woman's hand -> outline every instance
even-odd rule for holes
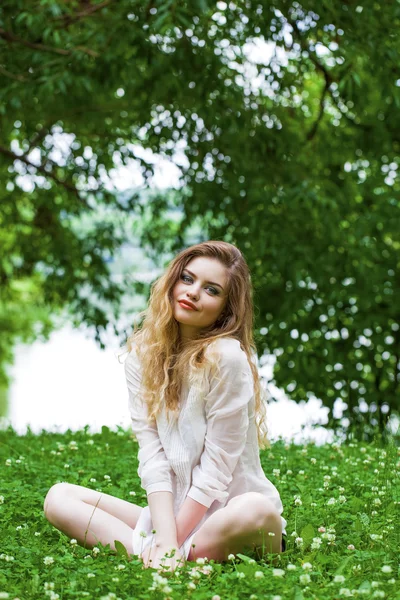
[[[154,568],[161,571],[165,570],[173,572],[177,568],[181,568],[184,563],[184,558],[177,546],[173,544],[159,543],[160,542],[151,544],[145,548],[141,555],[145,568]]]

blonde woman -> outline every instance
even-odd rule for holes
[[[265,424],[265,407],[257,370],[253,337],[253,312],[251,279],[244,257],[234,245],[219,241],[208,241],[185,249],[174,258],[163,275],[153,285],[148,306],[141,326],[128,339],[128,354],[125,363],[132,427],[139,444],[139,473],[142,487],[147,492],[148,506],[141,507],[121,499],[68,483],[57,484],[48,491],[44,508],[46,516],[53,525],[86,547],[92,547],[99,542],[115,550],[115,540],[122,542],[130,554],[140,555],[146,567],[175,569],[180,563],[202,557],[219,561],[226,561],[229,555],[252,550],[257,556],[284,551],[285,522],[280,496],[275,486],[267,479],[260,464],[259,449],[268,446]]]

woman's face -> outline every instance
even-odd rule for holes
[[[228,273],[226,267],[216,259],[205,257],[194,257],[183,270],[180,278],[176,283],[173,289],[173,307],[174,317],[179,324],[182,339],[193,339],[200,330],[213,324],[221,314],[227,302],[228,284]],[[189,302],[193,307],[185,303]]]

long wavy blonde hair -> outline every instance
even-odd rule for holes
[[[211,352],[206,354],[206,350],[212,342],[219,338],[232,337],[239,341],[242,349],[246,354],[254,380],[255,410],[259,448],[263,449],[270,446],[267,436],[266,411],[263,390],[261,386],[257,367],[251,357],[257,354],[253,336],[253,292],[248,266],[241,252],[234,245],[221,241],[208,241],[190,247],[182,251],[171,261],[163,275],[152,284],[148,307],[138,316],[143,319],[141,325],[136,325],[127,342],[128,351],[135,347],[142,369],[143,400],[147,403],[149,421],[155,418],[165,405],[167,415],[179,416],[179,399],[183,383],[190,373],[204,374],[206,366],[216,367],[215,355]],[[185,267],[194,257],[206,257],[216,259],[226,267],[228,275],[228,298],[221,317],[213,324],[200,330],[197,337],[183,344],[179,332],[179,325],[173,314],[173,288],[180,278]],[[193,382],[193,377],[189,376],[189,380]]]

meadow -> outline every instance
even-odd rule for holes
[[[58,600],[93,598],[101,600],[150,599],[236,600],[272,600],[335,599],[349,597],[400,599],[399,531],[400,485],[400,450],[393,441],[383,446],[377,439],[372,443],[336,443],[320,446],[310,443],[300,446],[278,440],[261,453],[262,465],[267,476],[281,492],[287,526],[287,551],[272,560],[255,561],[251,555],[239,554],[222,564],[200,559],[184,565],[180,572],[159,574],[153,569],[144,569],[138,556],[129,561],[122,547],[117,554],[100,545],[92,550],[82,548],[52,527],[43,516],[43,501],[47,491],[55,482],[68,481],[118,496],[144,506],[147,502],[137,475],[137,445],[130,432],[120,428],[114,432],[104,426],[101,433],[91,434],[88,428],[77,432],[28,434],[20,436],[10,428],[0,432],[0,519],[2,532],[0,555],[0,598],[19,600],[43,599]]]

